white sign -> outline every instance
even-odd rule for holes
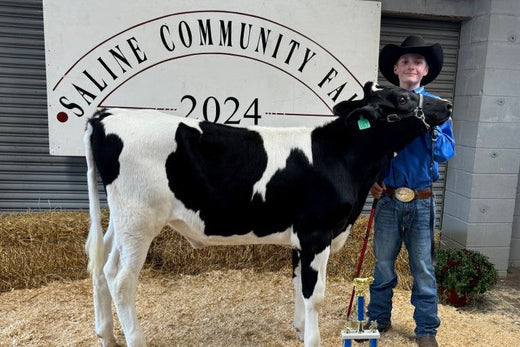
[[[280,126],[315,125],[330,120],[333,105],[340,101],[361,96],[363,82],[377,79],[377,58],[379,46],[380,2],[333,0],[320,1],[304,0],[250,0],[246,1],[142,0],[131,1],[115,0],[44,0],[44,10],[50,153],[54,155],[83,155],[82,137],[86,121],[97,108],[107,107],[160,109],[178,116],[204,119],[214,122],[246,126],[255,125]]]

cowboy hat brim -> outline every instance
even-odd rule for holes
[[[421,81],[421,85],[426,85],[435,79],[439,74],[443,65],[443,51],[440,44],[434,44],[430,46],[416,46],[404,47],[393,44],[389,44],[384,46],[379,55],[379,68],[383,75],[387,80],[395,85],[399,86],[399,81],[398,77],[394,72],[394,66],[399,58],[405,54],[413,53],[423,55],[428,64],[428,73]]]

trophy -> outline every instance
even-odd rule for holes
[[[345,329],[341,331],[342,337],[344,342],[343,347],[351,347],[352,340],[370,340],[370,347],[377,347],[377,341],[380,337],[380,333],[377,329],[377,322],[373,321],[367,330],[364,328],[365,322],[365,293],[374,279],[373,277],[369,277],[365,278],[355,278],[353,282],[356,294],[357,317],[356,321],[351,324],[347,321]]]

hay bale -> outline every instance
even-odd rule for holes
[[[368,220],[368,216],[361,215],[352,227],[351,232],[343,249],[339,252],[331,256],[328,265],[328,276],[338,276],[347,279],[351,279],[354,277],[358,264],[366,232]],[[397,258],[395,267],[398,278],[398,283],[397,288],[402,289],[411,289],[413,279],[411,276],[408,263],[408,254],[406,248],[403,246]],[[365,277],[372,276],[375,263],[375,257],[373,249],[373,228],[370,232],[362,267],[360,277]]]
[[[194,274],[214,270],[251,268],[268,271],[278,271],[291,266],[291,250],[285,247],[270,245],[226,246],[217,246],[194,250],[184,238],[169,228],[165,228],[152,244],[148,258],[148,263],[164,272],[175,273]],[[351,233],[344,248],[339,252],[331,256],[328,266],[328,276],[339,276],[350,280],[354,277],[366,231],[368,216],[360,216],[351,229]],[[409,271],[407,250],[403,247],[396,262],[396,272],[398,276],[398,289],[410,289],[413,281]],[[375,257],[373,251],[373,231],[371,231],[360,277],[366,277],[372,275],[375,262]]]
[[[192,275],[214,270],[225,269],[235,269],[250,268],[268,271],[278,271],[291,264],[291,252],[290,248],[273,245],[215,246],[207,247],[199,249],[193,249],[186,239],[169,227],[165,227],[158,236],[153,241],[148,254],[147,264],[164,272],[179,274],[179,273]]]
[[[4,214],[0,214],[0,292],[23,288],[32,288],[41,286],[57,280],[74,280],[88,277],[86,266],[87,261],[84,248],[89,223],[87,211],[53,211]],[[277,271],[289,269],[291,262],[291,252],[289,248],[271,245],[221,246],[193,249],[186,240],[167,226],[153,242],[148,255],[147,266],[170,273],[196,274],[213,270],[250,268],[266,271]],[[340,276],[344,278],[351,279],[355,271],[364,236],[368,217],[362,215],[353,227],[346,245],[339,253],[332,256],[329,262],[329,276]],[[412,286],[408,268],[406,250],[399,255],[396,267],[399,278],[399,288],[407,289]],[[362,270],[362,276],[368,276],[373,272],[374,260],[371,235]],[[108,212],[103,210],[103,224],[106,229]]]
[[[37,287],[55,280],[86,278],[85,270],[86,262],[80,241],[85,239],[87,220],[87,214],[78,212],[34,212],[28,213],[0,214],[0,292],[16,289]]]

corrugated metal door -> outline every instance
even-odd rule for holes
[[[42,4],[41,0],[1,0],[0,8],[0,211],[10,211],[88,208],[88,200],[86,191],[85,166],[83,158],[71,157],[56,157],[48,155],[48,135],[47,124],[43,22]],[[381,46],[390,43],[400,43],[408,34],[415,33],[423,35],[427,41],[442,43],[445,53],[445,63],[442,73],[427,89],[443,98],[453,98],[460,25],[456,23],[402,18],[382,18]],[[444,191],[446,166],[441,167],[441,180],[435,183],[437,199],[438,224],[440,220]],[[371,202],[368,201],[364,211],[369,211]],[[380,82],[385,81],[380,75]]]
[[[446,99],[453,100],[455,85],[457,58],[457,54],[459,46],[460,23],[419,19],[386,17],[382,16],[381,29],[380,48],[387,44],[400,44],[408,35],[421,35],[429,43],[441,43],[444,53],[444,63],[443,68],[439,76],[431,83],[427,86],[427,90],[432,93]],[[446,178],[447,164],[439,164],[440,179],[433,185],[436,198],[437,227],[441,226],[445,186]],[[370,196],[364,208],[364,212],[368,213],[371,207],[372,199]],[[389,85],[385,78],[379,72],[379,83]]]
[[[45,62],[42,1],[17,0],[7,1],[1,0],[0,5],[0,189],[0,211],[8,211],[87,208],[88,204],[86,185],[84,158],[56,157],[48,155],[48,141],[46,95]]]

